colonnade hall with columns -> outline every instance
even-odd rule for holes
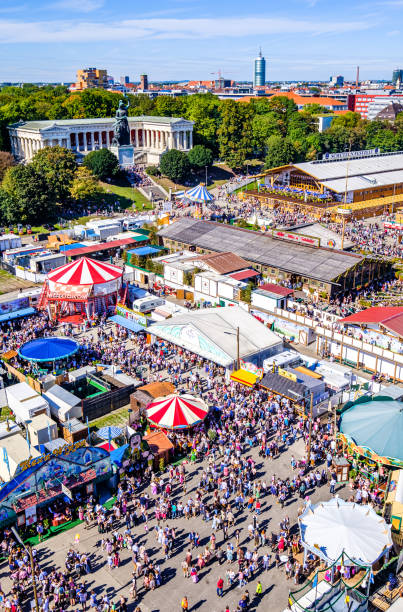
[[[90,151],[112,147],[114,118],[95,118],[91,119],[52,120],[34,121],[21,121],[8,126],[11,143],[12,152],[17,161],[30,161],[37,151],[48,146],[62,146],[76,152],[78,157],[85,155]],[[161,155],[168,150],[173,149],[188,151],[193,147],[193,128],[194,122],[181,118],[165,117],[128,117],[132,144],[134,148],[134,163],[143,163],[147,165],[159,163]]]

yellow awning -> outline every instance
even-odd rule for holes
[[[254,374],[250,372],[246,371],[242,369],[240,369],[233,372],[230,377],[233,381],[242,383],[243,384],[251,387],[254,386],[258,377]]]
[[[293,368],[303,374],[305,374],[312,377],[313,378],[318,379],[322,379],[322,375],[316,373],[308,368],[307,368],[303,366],[299,366],[295,368]]]

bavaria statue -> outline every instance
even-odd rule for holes
[[[117,110],[115,115],[114,130],[114,136],[112,141],[112,145],[119,146],[130,145],[130,132],[128,120],[128,109],[130,105],[128,100],[126,105],[122,98],[119,102],[119,106]]]

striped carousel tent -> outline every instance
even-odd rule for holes
[[[158,398],[149,404],[146,411],[147,418],[151,424],[157,427],[167,429],[179,429],[191,427],[204,420],[208,413],[208,407],[202,399],[194,397],[188,394],[179,395],[172,394],[167,396]]]
[[[97,313],[108,312],[115,309],[119,293],[122,287],[123,269],[118,266],[85,257],[77,260],[50,271],[47,276],[38,305],[38,309],[48,309],[50,318],[59,320],[64,317],[79,317],[90,318]]]
[[[196,202],[206,202],[211,201],[215,198],[213,196],[207,189],[204,184],[199,184],[199,185],[185,192],[185,197],[190,200]]]

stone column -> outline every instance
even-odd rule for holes
[[[191,130],[190,129],[189,134],[190,141],[189,143],[190,147],[189,145],[190,150],[193,146],[193,131]]]
[[[94,151],[95,149],[95,142],[94,133],[95,132],[91,131],[91,150]]]
[[[87,132],[83,132],[84,147],[84,151],[88,151],[88,145]]]
[[[106,145],[108,149],[110,145],[110,143],[109,132],[107,129],[106,134]]]

